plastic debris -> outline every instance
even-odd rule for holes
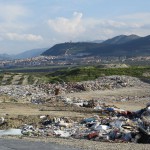
[[[71,138],[86,139],[100,141],[106,141],[111,142],[109,141],[120,142],[125,142],[146,143],[150,143],[150,119],[149,105],[145,108],[138,111],[134,112],[127,113],[128,111],[123,110],[118,108],[106,106],[107,105],[102,105],[104,106],[100,106],[102,110],[103,111],[108,115],[101,117],[99,115],[95,115],[89,118],[85,118],[78,122],[76,122],[66,117],[57,118],[55,117],[49,120],[49,116],[40,116],[41,120],[41,125],[43,125],[39,128],[34,127],[29,125],[25,125],[22,129],[22,134],[28,136],[53,136],[65,138]],[[113,114],[109,112],[114,112]],[[131,116],[132,113],[132,118]]]

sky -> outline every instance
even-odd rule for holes
[[[49,48],[55,44],[59,43],[72,41],[75,42],[82,41],[105,40],[112,37],[123,34],[127,35],[134,34],[141,36],[145,36],[150,35],[150,0],[0,0],[0,54],[4,53],[11,54],[15,54],[20,53],[27,50],[39,48]]]

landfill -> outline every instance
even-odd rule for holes
[[[48,104],[46,103],[54,104],[59,101],[65,104],[64,110],[68,105],[75,108],[77,107],[81,109],[89,108],[95,111],[95,114],[88,118],[84,118],[77,120],[65,116],[63,117],[53,117],[48,114],[39,116],[40,121],[35,124],[22,124],[19,129],[12,129],[19,135],[21,130],[21,136],[40,137],[54,137],[78,139],[83,139],[107,142],[123,142],[146,143],[150,143],[150,102],[142,109],[135,111],[130,111],[119,108],[115,106],[105,105],[104,101],[92,99],[87,101],[76,97],[66,97],[65,94],[68,93],[87,91],[90,91],[121,88],[125,87],[140,86],[147,83],[142,83],[139,79],[131,77],[125,76],[110,76],[108,77],[101,77],[96,80],[92,81],[88,81],[73,83],[59,83],[53,84],[49,83],[45,84],[45,83],[38,85],[13,85],[1,86],[0,91],[0,95],[6,95],[11,97],[20,102],[38,104]],[[0,117],[0,126],[7,123],[7,119],[4,117]],[[134,98],[129,96],[120,100],[122,101],[126,101]],[[9,130],[6,132],[3,129],[2,133],[6,133],[9,135]],[[147,99],[150,100],[150,97],[142,97]],[[13,136],[15,133],[13,131]],[[22,121],[22,117],[20,120]]]
[[[28,124],[23,125],[21,129],[21,133],[25,136],[35,137],[42,136],[58,137],[63,138],[70,138],[83,139],[99,141],[108,142],[124,142],[145,143],[150,143],[150,103],[148,103],[145,108],[142,109],[134,112],[128,111],[113,107],[109,107],[105,105],[101,106],[100,107],[101,111],[103,115],[97,115],[99,114],[89,117],[91,118],[85,118],[79,121],[75,121],[67,117],[56,118],[52,118],[51,119],[49,115],[46,115],[40,116],[41,121],[39,122],[40,126],[36,127],[32,125],[26,125]]]
[[[95,80],[78,82],[70,83],[64,83],[66,82],[51,84],[53,83],[46,83],[30,85],[14,85],[0,86],[0,95],[6,95],[11,97],[16,101],[23,102],[21,101],[28,102],[26,101],[38,104],[40,103],[44,103],[46,99],[50,98],[54,95],[60,95],[60,94],[64,95],[68,93],[80,92],[87,91],[105,90],[108,89],[117,89],[127,87],[132,87],[136,86],[147,85],[147,83],[145,83],[139,80],[138,78],[126,76],[121,76],[113,75],[115,76],[111,76],[99,77],[99,78]],[[121,100],[132,99],[137,99],[132,97],[128,97],[124,99]]]

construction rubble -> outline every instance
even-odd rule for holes
[[[102,114],[104,115],[95,115],[89,118],[85,118],[79,121],[74,121],[69,118],[65,117],[57,118],[52,118],[51,119],[49,115],[46,115],[40,116],[41,121],[39,123],[39,127],[31,125],[26,125],[28,124],[23,125],[21,129],[21,133],[25,136],[49,136],[53,137],[70,138],[84,139],[107,142],[125,142],[146,143],[150,143],[150,103],[148,103],[146,107],[142,109],[135,112],[126,111],[121,109],[112,107],[108,107],[105,105],[101,106]]]

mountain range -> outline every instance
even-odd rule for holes
[[[150,36],[140,37],[136,35],[130,35],[128,36],[124,35],[120,35],[111,39],[109,39],[101,43],[82,42],[72,43],[72,42],[57,44],[45,51],[42,55],[46,55],[46,56],[50,55],[54,55],[55,56],[68,54],[71,55],[77,55],[81,53],[84,54],[91,56],[105,56],[103,57],[110,56],[117,56],[115,57],[121,56],[125,56],[129,57],[136,56],[145,56],[150,55]]]
[[[150,56],[150,35],[148,36],[142,37],[135,35],[120,35],[104,41],[100,40],[91,41],[87,42],[69,42],[57,44],[48,49],[49,48],[34,49],[22,52],[22,53],[15,55],[0,54],[0,60],[19,59],[23,59],[35,57],[42,55],[47,56],[51,55],[55,56],[64,55],[73,55],[82,56],[86,55],[93,56],[105,56],[103,57],[110,56],[117,56],[115,57],[121,56],[125,56],[129,57],[134,56]]]
[[[7,54],[0,54],[0,60],[7,60],[11,59],[11,56]]]
[[[46,50],[48,49],[46,48],[41,48],[37,49],[34,49],[25,51],[21,53],[15,55],[1,54],[0,55],[0,60],[6,60],[19,59],[23,59],[35,57],[39,56]]]
[[[13,56],[13,58],[18,59],[24,59],[29,58],[36,57],[40,55],[46,50],[48,49],[46,48],[42,48],[38,49],[34,49],[26,51],[23,52]]]

